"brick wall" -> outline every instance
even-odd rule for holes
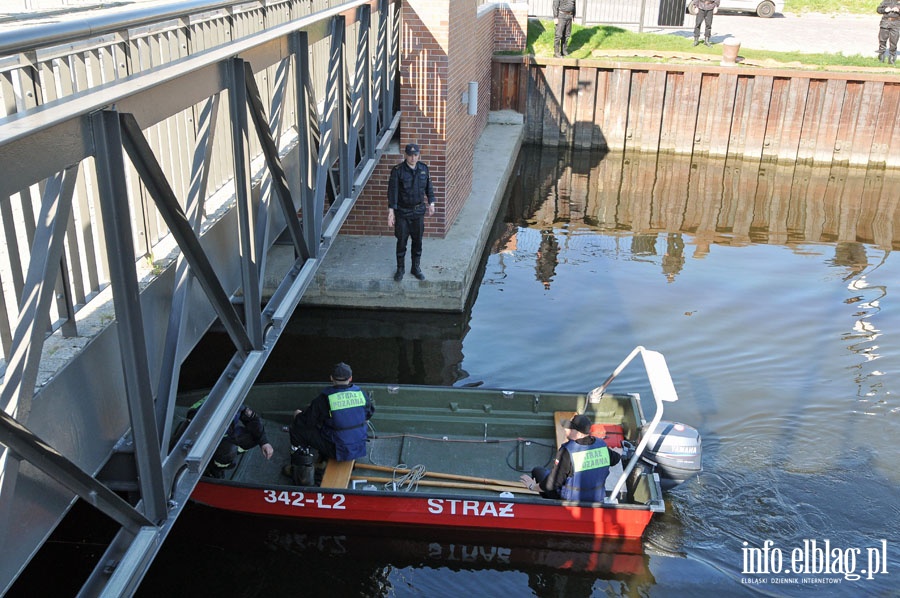
[[[527,38],[527,26],[529,6],[527,2],[518,2],[514,3],[498,3],[494,12],[494,52],[511,51],[521,52],[525,47]]]
[[[499,49],[524,49],[527,24],[527,3],[491,4],[477,8],[474,2],[455,0],[407,0],[402,6],[400,86],[400,108],[402,112],[398,144],[385,152],[342,229],[345,234],[392,235],[393,231],[387,225],[387,181],[391,167],[403,159],[400,149],[408,143],[418,143],[421,148],[421,161],[428,164],[435,189],[436,212],[434,217],[426,218],[426,236],[443,238],[457,217],[471,191],[474,145],[486,125],[490,102],[492,55]],[[471,80],[478,83],[477,114],[468,115],[468,105],[462,101]]]

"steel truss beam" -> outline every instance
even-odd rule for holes
[[[211,51],[99,89],[0,124],[0,163],[13,169],[0,186],[0,195],[43,182],[44,192],[8,367],[0,394],[0,432],[2,479],[0,490],[0,530],[5,538],[22,505],[16,481],[33,485],[34,469],[68,507],[80,496],[121,526],[82,591],[82,595],[127,595],[135,591],[209,461],[228,424],[262,368],[393,133],[400,117],[392,109],[397,65],[399,8],[393,0],[359,0],[235,42],[229,48]],[[54,446],[66,440],[30,429],[53,430],[44,420],[53,405],[69,400],[56,390],[65,386],[65,370],[59,384],[35,391],[35,379],[70,218],[77,171],[86,158],[93,158],[116,323],[111,336],[105,332],[85,352],[110,342],[121,357],[100,397],[92,399],[95,385],[85,384],[81,395],[85,406],[110,407],[108,426],[118,428],[115,446],[133,453],[134,473],[130,479],[104,477],[103,463],[89,457],[99,451],[78,450],[76,460]],[[171,432],[180,365],[199,337],[188,333],[190,319],[223,322],[235,352],[198,413],[174,444]],[[131,215],[135,208],[125,154],[178,247],[168,301],[144,302],[138,282]],[[187,196],[180,199],[145,134],[149,127],[196,104],[197,123]],[[221,94],[227,94],[233,165],[233,208],[201,237],[201,228]],[[265,252],[285,229],[297,255],[264,309],[261,305],[261,281],[265,272]],[[310,70],[311,44],[328,38],[328,84],[321,118]],[[280,121],[287,89],[293,91],[298,124],[293,149],[280,148]],[[238,242],[239,266],[223,263],[208,245],[221,226],[234,226],[230,237]],[[273,65],[279,70],[268,117],[255,74]],[[260,146],[266,183],[256,191],[251,138]],[[355,72],[348,73],[347,27],[357,25]],[[332,205],[325,211],[327,181],[335,166],[339,170]],[[373,6],[378,10],[378,44],[374,54],[369,46]],[[27,546],[17,554],[21,571],[35,548]],[[40,394],[42,407],[29,422],[32,398]],[[24,154],[46,156],[38,165],[21,159]],[[156,334],[151,322],[166,320],[165,334]],[[15,577],[0,579],[0,593],[7,590]],[[132,489],[124,498],[111,487]],[[235,308],[236,298],[243,304],[242,318]]]

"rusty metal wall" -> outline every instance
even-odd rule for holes
[[[532,60],[497,56],[494,61],[494,109],[514,109],[526,114],[526,142],[630,152],[668,153],[789,163],[900,167],[900,137],[893,134],[900,111],[900,76],[876,74],[807,72],[798,70],[655,64],[616,64],[587,61]]]

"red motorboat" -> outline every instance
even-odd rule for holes
[[[267,462],[259,451],[247,451],[223,479],[203,477],[192,494],[192,500],[212,507],[250,514],[296,519],[372,525],[409,526],[433,530],[504,531],[527,535],[558,535],[615,538],[640,538],[654,513],[664,511],[663,491],[696,475],[701,469],[701,437],[695,428],[682,424],[662,421],[664,403],[678,399],[662,354],[637,347],[601,386],[585,393],[576,393],[470,388],[382,385],[361,385],[373,398],[377,409],[370,423],[367,456],[354,462],[330,461],[317,477],[317,486],[297,487],[281,471],[289,456],[289,440],[281,428],[288,423],[295,408],[306,405],[325,385],[308,383],[257,385],[246,402],[265,417],[276,456]],[[604,502],[584,503],[546,499],[524,487],[518,479],[521,473],[550,462],[562,440],[561,420],[583,412],[594,422],[593,434],[606,437],[610,447],[622,447],[627,459],[611,469]],[[606,393],[607,386],[637,354],[642,355],[657,408],[651,421],[645,420],[639,395]],[[191,405],[197,396],[183,396],[182,404]]]

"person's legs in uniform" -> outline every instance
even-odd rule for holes
[[[551,473],[549,469],[538,466],[532,469],[531,475],[535,480],[539,486],[548,478]],[[543,498],[559,498],[559,494],[555,491],[549,492],[545,492],[541,490],[540,493]]]
[[[297,485],[310,485],[308,476],[304,476],[304,469],[313,466],[319,461],[335,457],[334,446],[323,438],[320,430],[314,426],[307,426],[299,413],[292,422],[289,428],[291,447],[290,463],[282,469],[282,473],[293,480]]]
[[[713,10],[705,11],[705,45],[709,47],[711,46],[710,40],[711,36],[711,26],[714,14]]]
[[[395,215],[395,223],[394,232],[397,240],[396,249],[396,257],[397,267],[394,278],[398,282],[402,279],[405,272],[405,257],[407,249],[408,240],[410,235],[409,223],[406,217],[398,212]]]
[[[700,38],[701,26],[704,20],[704,11],[698,10],[695,18],[694,37],[694,41],[693,46],[697,46],[700,42]]]
[[[424,280],[425,276],[421,270],[420,265],[424,233],[424,213],[408,220],[408,230],[412,240],[412,261],[411,274],[419,280]]]
[[[561,47],[564,42],[565,19],[561,16],[557,20],[554,35],[554,57],[562,57],[562,52]]]
[[[335,456],[333,445],[324,438],[320,430],[316,426],[305,425],[300,416],[301,414],[294,418],[289,428],[291,447],[293,450],[299,447],[305,447],[313,449],[317,451],[322,459],[332,458]]]
[[[890,50],[889,61],[890,65],[895,65],[897,52],[898,38],[900,38],[900,24],[894,23],[890,30],[889,39],[889,46]]]
[[[560,46],[560,53],[564,56],[568,56],[568,44],[571,36],[572,22],[572,15],[566,15],[559,20],[564,23],[562,38]]]
[[[238,454],[238,446],[226,438],[221,441],[214,454],[206,470],[206,475],[216,478],[223,478],[226,470],[233,467]]]
[[[878,57],[879,61],[884,62],[888,56],[887,52],[888,42],[890,35],[890,30],[886,27],[880,27],[878,37],[879,46],[878,47]]]
[[[236,446],[237,453],[241,453],[252,449],[257,446],[256,439],[245,428],[241,427],[231,437],[232,441]]]

